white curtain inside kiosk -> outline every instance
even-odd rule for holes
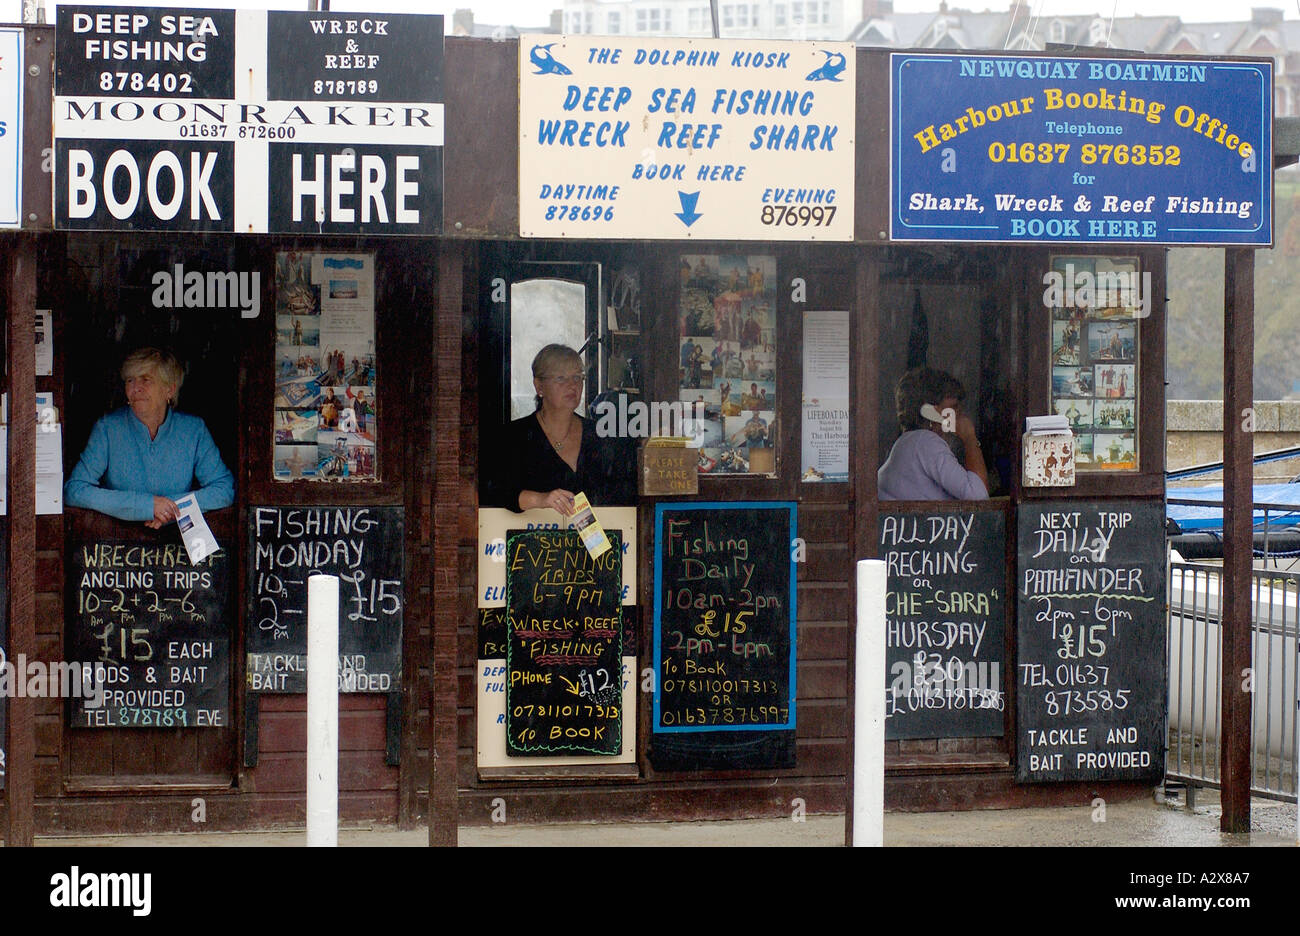
[[[577,350],[585,343],[586,289],[582,283],[556,279],[533,279],[513,283],[510,288],[511,420],[531,415],[536,410],[531,365],[536,354],[547,344],[558,343]],[[587,399],[585,390],[578,409],[585,411]]]
[[[635,651],[625,643],[622,661],[622,747],[618,755],[544,756],[507,756],[505,707],[507,673],[503,626],[501,639],[484,638],[485,620],[494,615],[505,615],[506,544],[512,531],[568,528],[555,510],[541,509],[519,513],[501,508],[479,509],[477,605],[479,626],[477,664],[477,762],[479,769],[571,767],[589,765],[626,765],[635,764],[638,682]],[[637,532],[635,507],[598,507],[595,512],[606,531],[621,531],[623,544],[622,573],[624,614],[637,601]]]

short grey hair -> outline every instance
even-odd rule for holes
[[[175,355],[163,349],[144,347],[132,352],[124,359],[120,373],[123,381],[149,373],[166,384],[174,386],[170,402],[175,403],[179,395],[179,390],[184,378],[184,371]]]

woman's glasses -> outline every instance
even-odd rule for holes
[[[558,385],[568,385],[579,386],[585,383],[585,376],[580,374],[575,375],[561,375],[548,377],[544,379]]]

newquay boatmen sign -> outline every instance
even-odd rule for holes
[[[896,53],[892,55],[891,235],[894,240],[1177,244],[1266,246],[1272,242],[1272,64],[1267,61],[1215,61]]]
[[[520,39],[520,231],[525,237],[806,240],[850,240],[853,232],[855,49],[851,43],[832,43],[526,35]]]
[[[442,92],[443,25],[441,16],[60,6],[58,13],[55,94],[55,214],[59,228],[347,234],[437,234],[441,231],[443,115]]]

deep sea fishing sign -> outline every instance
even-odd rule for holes
[[[673,239],[850,240],[853,234],[855,82],[855,46],[844,43],[525,35],[520,38],[520,232],[529,237]]]
[[[56,34],[55,117],[55,226],[62,229],[277,233],[433,235],[441,233],[443,117],[442,91],[443,23],[441,16],[245,11],[118,7],[59,6]]]
[[[891,236],[894,240],[1175,244],[1268,246],[1272,243],[1272,63],[1268,61],[1225,61],[953,55],[891,54]]]

